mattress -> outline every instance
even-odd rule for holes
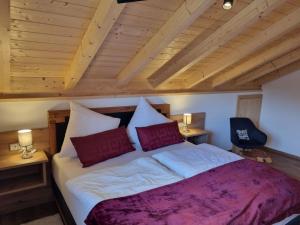
[[[53,176],[57,185],[61,192],[68,206],[77,225],[84,225],[84,221],[90,211],[88,202],[81,201],[77,196],[69,191],[66,186],[66,182],[70,180],[95,171],[100,170],[111,167],[124,165],[136,159],[149,156],[163,152],[167,151],[171,151],[188,148],[187,149],[193,148],[197,149],[198,147],[188,142],[178,144],[162,148],[152,151],[148,152],[144,152],[139,149],[137,151],[131,152],[115,158],[95,165],[87,168],[83,168],[78,158],[67,158],[69,157],[61,158],[57,153],[53,158],[52,164],[53,172]],[[278,225],[284,225],[296,216],[292,216],[289,218],[287,218],[283,221],[275,224]],[[208,147],[207,151],[211,150]]]

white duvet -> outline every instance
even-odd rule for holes
[[[110,167],[92,172],[67,181],[66,186],[72,194],[82,202],[88,205],[89,211],[98,203],[104,200],[131,195],[152,189],[182,180],[183,178],[173,173],[153,159],[149,157],[144,157],[132,161],[125,165],[114,167]]]
[[[169,184],[177,182],[185,178],[187,178],[225,164],[242,159],[241,157],[214,146],[206,144],[202,144],[197,146],[185,143],[166,147],[167,151],[163,151],[152,156],[139,158],[122,165],[118,166],[105,167],[71,179],[66,182],[66,186],[69,191],[80,202],[82,219],[76,221],[78,225],[84,224],[83,220],[96,204],[104,200],[131,195],[139,193]],[[294,215],[275,225],[284,225],[296,216]]]
[[[240,156],[236,155],[212,145],[206,144],[201,144],[196,146],[195,145],[185,146],[181,149],[178,148],[170,151],[167,151],[155,154],[152,157],[159,161],[159,162],[178,174],[183,177],[188,178],[211,169],[228,163],[242,159]]]

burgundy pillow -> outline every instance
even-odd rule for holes
[[[136,127],[137,132],[140,143],[143,149],[143,150],[148,151],[156,149],[162,147],[179,143],[184,142],[184,140],[181,134],[180,133],[177,122],[175,122],[177,121],[169,123],[171,122],[161,124],[153,125],[146,127]]]
[[[119,128],[106,131],[87,136],[81,137],[76,137],[70,138],[74,146],[80,160],[83,165],[83,167],[87,167],[92,165],[121,155],[135,150],[135,149],[130,142],[129,138],[126,131],[126,128],[122,127],[123,128]]]

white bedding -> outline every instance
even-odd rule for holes
[[[242,157],[224,150],[212,145],[206,144],[202,144],[195,146],[196,145],[183,146],[179,148],[168,151],[157,153],[152,156],[162,164],[166,166],[184,178],[188,178],[211,169],[228,163],[242,159]]]
[[[78,158],[64,157],[59,157],[59,153],[54,155],[52,163],[53,169],[53,175],[56,182],[59,186],[63,186],[68,180],[88,173],[97,170],[114,166],[119,166],[127,163],[133,160],[143,157],[151,156],[158,153],[168,151],[179,149],[183,149],[188,148],[195,145],[188,142],[184,142],[182,143],[165,147],[153,151],[145,152],[140,149],[120,156],[94,165],[89,167],[83,168]],[[135,148],[139,148],[136,145]]]
[[[104,200],[127,196],[139,193],[182,180],[182,178],[169,170],[150,157],[143,157],[130,162],[121,166],[112,167],[95,171],[73,179],[69,180],[66,184],[67,187],[73,195],[83,202],[88,202],[88,210],[90,210],[98,203]]]
[[[72,192],[68,190],[66,186],[66,182],[71,179],[96,171],[115,166],[120,166],[138,158],[150,156],[157,153],[165,151],[169,151],[173,149],[181,149],[185,147],[190,146],[193,144],[186,142],[179,144],[158,149],[153,151],[147,152],[143,152],[141,149],[137,151],[131,152],[104,162],[86,168],[82,168],[82,166],[78,158],[59,157],[59,154],[57,154],[53,157],[52,164],[53,177],[63,196],[71,212],[73,217],[78,225],[84,225],[84,220],[87,216],[89,212],[88,208],[90,204],[88,201],[80,201]]]
[[[150,159],[143,168],[151,168],[151,170],[163,171],[164,177],[160,182],[155,179],[161,176],[156,176],[154,171],[154,185],[164,186],[164,179],[166,178],[171,182],[176,182],[177,179],[180,180],[180,173],[185,177],[189,177],[215,167],[237,160],[241,159],[241,157],[213,146],[204,144],[196,146],[190,143],[185,142],[180,144],[173,145],[149,152],[135,151],[95,165],[87,168],[82,168],[79,159],[69,158],[61,158],[56,155],[53,159],[53,176],[75,220],[77,225],[84,225],[84,220],[87,216],[90,210],[97,201],[91,198],[96,197],[100,201],[106,198],[110,198],[114,195],[120,195],[126,185],[131,185],[125,182],[132,182],[130,177],[127,181],[123,174],[121,177],[122,183],[118,191],[118,181],[117,174],[127,167],[128,174],[135,173],[138,169],[139,165],[143,160],[135,162],[129,166],[123,166],[134,160],[144,157],[155,155],[155,158],[161,158],[161,163],[173,170],[181,171],[177,176],[164,168],[161,164],[157,170],[152,168],[155,164]],[[84,184],[77,187],[72,187],[72,181],[79,181],[84,180]],[[292,216],[275,225],[284,225],[293,218]],[[112,186],[112,194],[107,191],[110,187],[110,181],[113,181]],[[148,184],[150,189],[152,180],[144,180]],[[94,186],[91,188],[86,186],[90,181]],[[169,159],[167,152],[175,153]],[[146,178],[138,175],[135,179]],[[139,191],[135,186],[133,192]],[[100,180],[106,183],[99,184]],[[99,173],[101,178],[96,178]],[[111,169],[117,165],[117,169]],[[131,194],[128,191],[123,194]],[[169,163],[173,161],[173,166]],[[134,182],[144,182],[136,180]],[[195,166],[196,170],[191,168]],[[68,183],[68,189],[65,183]],[[159,153],[163,153],[158,157]],[[96,192],[93,192],[94,187]],[[97,190],[98,187],[102,190]],[[173,167],[178,164],[179,166]]]

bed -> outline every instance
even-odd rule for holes
[[[75,221],[78,213],[72,209],[76,207],[76,201],[71,198],[64,185],[65,181],[78,175],[80,175],[97,168],[97,166],[86,169],[82,169],[78,159],[74,161],[70,159],[62,159],[54,155],[59,153],[63,143],[70,116],[70,110],[50,110],[48,113],[49,138],[50,146],[49,154],[54,157],[52,162],[53,170],[53,176],[54,180],[53,184],[59,210],[65,224],[71,225],[76,224]],[[93,111],[121,119],[120,126],[127,126],[131,119],[137,106],[115,106],[117,107],[92,108]],[[141,152],[134,152],[134,154],[127,155],[115,160],[98,165],[99,168],[105,167],[109,165],[117,165],[121,163],[125,163],[142,156]],[[170,117],[170,104],[152,104],[152,107],[167,117]],[[68,170],[64,170],[68,167],[73,169]]]
[[[69,208],[75,221],[77,222],[77,225],[82,225],[85,223],[82,223],[91,209],[91,206],[86,207],[82,207],[82,202],[67,189],[66,184],[67,181],[91,172],[111,167],[117,166],[121,166],[130,162],[130,161],[149,156],[153,154],[174,149],[174,145],[173,147],[168,147],[158,150],[151,152],[146,153],[141,151],[132,152],[96,165],[91,167],[86,168],[82,168],[80,163],[78,159],[61,158],[54,154],[52,165],[53,177]],[[192,145],[189,143],[185,143],[175,147],[179,149],[187,145]],[[181,177],[178,178],[182,179]]]
[[[70,158],[61,158],[56,155],[61,146],[68,121],[69,110],[61,110],[59,111],[49,111],[49,118],[50,137],[51,147],[51,153],[54,155],[52,163],[53,169],[53,177],[57,188],[58,194],[63,197],[60,205],[66,205],[71,214],[74,219],[69,220],[65,219],[65,223],[72,224],[83,225],[85,219],[95,203],[96,202],[86,201],[87,197],[81,197],[77,194],[80,189],[76,190],[72,190],[70,183],[75,182],[79,183],[83,181],[79,180],[90,176],[99,171],[104,173],[103,178],[107,175],[107,168],[111,169],[115,172],[122,171],[122,167],[134,166],[138,165],[140,160],[145,160],[149,162],[149,165],[156,164],[152,166],[159,169],[160,173],[155,174],[146,174],[148,180],[153,178],[154,182],[153,186],[150,185],[149,188],[153,188],[166,185],[170,183],[177,182],[193,175],[227,163],[237,161],[241,159],[235,155],[213,147],[209,145],[195,146],[186,142],[162,148],[149,152],[135,151],[95,165],[87,168],[82,168],[78,159]],[[211,161],[210,166],[203,167],[199,167],[197,171],[193,171],[190,173],[184,173],[191,170],[187,167],[183,173],[176,173],[172,168],[168,168],[168,164],[164,159],[165,155],[172,151],[182,152],[185,149],[190,149],[190,151],[202,151],[206,157],[201,160]],[[135,106],[120,107],[93,109],[94,111],[121,118],[121,126],[126,126],[133,114]],[[169,116],[170,105],[165,104],[153,105],[155,109],[167,116]],[[294,215],[277,224],[283,225],[292,220],[296,216]],[[158,180],[164,179],[169,180],[166,182],[159,182],[155,183]],[[140,190],[136,190],[131,193],[126,194],[134,194]],[[117,194],[109,197],[121,197]],[[164,178],[158,177],[163,173]],[[219,160],[215,160],[220,153]],[[145,167],[145,172],[148,167]],[[214,152],[214,154],[209,153]]]

